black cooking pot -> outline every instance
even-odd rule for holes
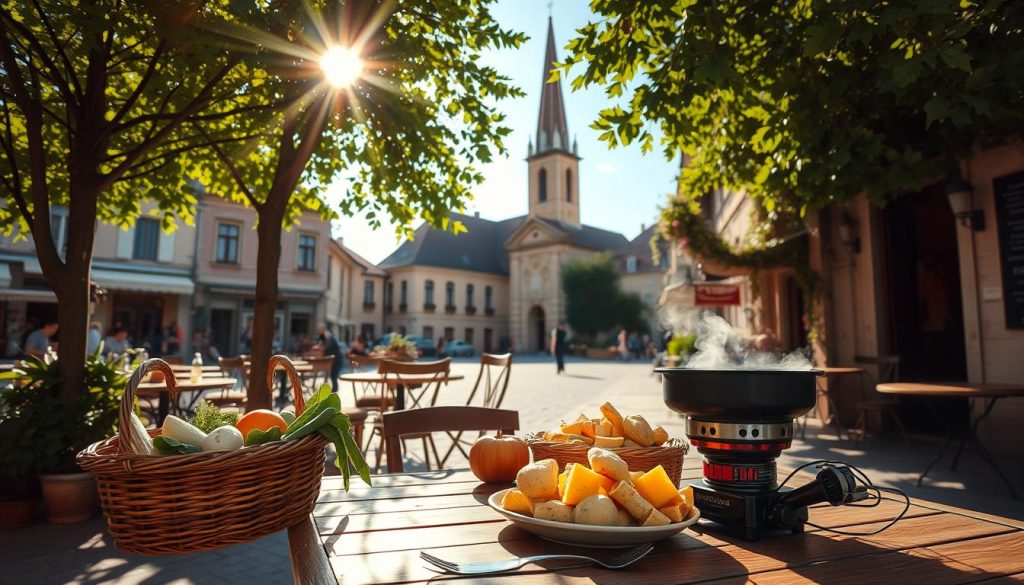
[[[824,373],[819,370],[785,370],[749,369],[719,370],[663,367],[654,370],[663,376],[663,394],[666,405],[676,411],[700,420],[751,422],[785,422],[806,414],[816,402],[816,377]]]

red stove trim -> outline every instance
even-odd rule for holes
[[[791,445],[790,441],[779,443],[726,443],[700,440],[691,437],[690,442],[694,447],[720,450],[727,451],[775,451],[788,449]]]

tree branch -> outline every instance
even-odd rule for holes
[[[160,58],[163,54],[164,50],[165,42],[161,41],[155,49],[152,57],[142,78],[133,91],[128,97],[125,102],[112,119],[111,125],[116,127],[119,122],[134,105],[144,89],[151,79],[155,71]]]
[[[238,59],[232,59],[214,75],[188,105],[178,112],[176,116],[158,131],[154,133],[126,154],[125,160],[112,170],[101,177],[100,188],[105,189],[119,179],[136,161],[153,148],[165,137],[204,105],[209,95],[217,85],[238,62]]]
[[[17,31],[28,41],[30,46],[34,48],[39,58],[49,71],[48,77],[54,84],[65,100],[74,103],[76,96],[71,90],[66,79],[63,78],[55,63],[49,57],[39,41],[24,24],[10,17],[6,11],[0,11],[0,23],[6,21],[11,23]],[[9,40],[4,41],[9,44]]]
[[[77,95],[81,96],[82,92],[72,65],[66,53],[63,49],[61,42],[46,13],[40,5],[38,0],[31,0],[36,9],[41,21],[46,29],[52,40],[63,63],[67,77],[71,82]]]
[[[246,184],[238,169],[230,158],[221,149],[217,141],[213,140],[211,136],[198,124],[193,124],[199,133],[203,135],[218,158],[225,166],[234,181],[251,205],[258,210],[261,206],[259,202],[251,190]]]

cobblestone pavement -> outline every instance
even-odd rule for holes
[[[69,526],[53,526],[40,522],[25,531],[0,532],[0,584],[124,584],[291,583],[286,534],[281,532],[256,542],[207,553],[166,557],[144,557],[122,554],[113,547],[101,517],[88,522]],[[664,407],[660,385],[647,364],[569,360],[566,375],[556,376],[554,364],[545,359],[517,356],[504,408],[519,410],[523,431],[548,429],[582,412],[593,415],[604,401],[611,400],[625,414],[642,413],[654,424],[662,424],[674,436],[682,436],[682,418]],[[842,459],[858,465],[876,482],[903,488],[915,497],[1024,520],[1024,504],[1011,499],[994,474],[969,450],[962,459],[960,472],[949,472],[947,464],[939,466],[922,489],[914,486],[916,478],[937,448],[937,444],[915,442],[909,448],[896,439],[871,437],[855,450],[811,421],[806,441],[800,441],[783,456],[782,464],[789,467],[820,458]],[[438,404],[464,404],[479,368],[471,359],[460,359],[452,367],[467,378],[445,388]],[[413,441],[406,456],[406,470],[423,469],[423,453]],[[1002,461],[1004,468],[1012,474],[1019,490],[1024,484],[1024,466],[1021,461]],[[449,462],[449,467],[466,467],[465,459],[457,455]],[[351,399],[351,389],[342,386],[343,403]],[[439,449],[445,450],[448,443],[438,440]]]

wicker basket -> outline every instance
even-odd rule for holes
[[[172,400],[176,394],[175,374],[164,361],[154,358],[143,363],[130,378],[121,401],[119,427],[123,431],[109,439],[94,444],[77,455],[79,465],[94,475],[110,532],[118,549],[137,554],[159,555],[205,551],[256,540],[302,521],[310,514],[320,490],[327,441],[318,432],[295,441],[277,442],[235,450],[168,456],[136,454],[130,448],[130,426],[137,386],[149,369],[163,372]],[[270,385],[275,370],[281,366],[287,371],[294,391],[296,414],[303,412],[302,386],[288,357],[274,356],[269,360],[267,376]]]
[[[680,439],[672,438],[662,446],[654,447],[631,447],[605,448],[620,456],[627,464],[630,471],[647,471],[661,464],[673,483],[678,485],[681,479],[684,455],[688,452],[689,445]],[[525,438],[530,448],[534,461],[546,459],[556,459],[560,470],[568,463],[581,463],[589,466],[587,452],[592,446],[559,442],[544,441],[541,434],[528,434]]]

